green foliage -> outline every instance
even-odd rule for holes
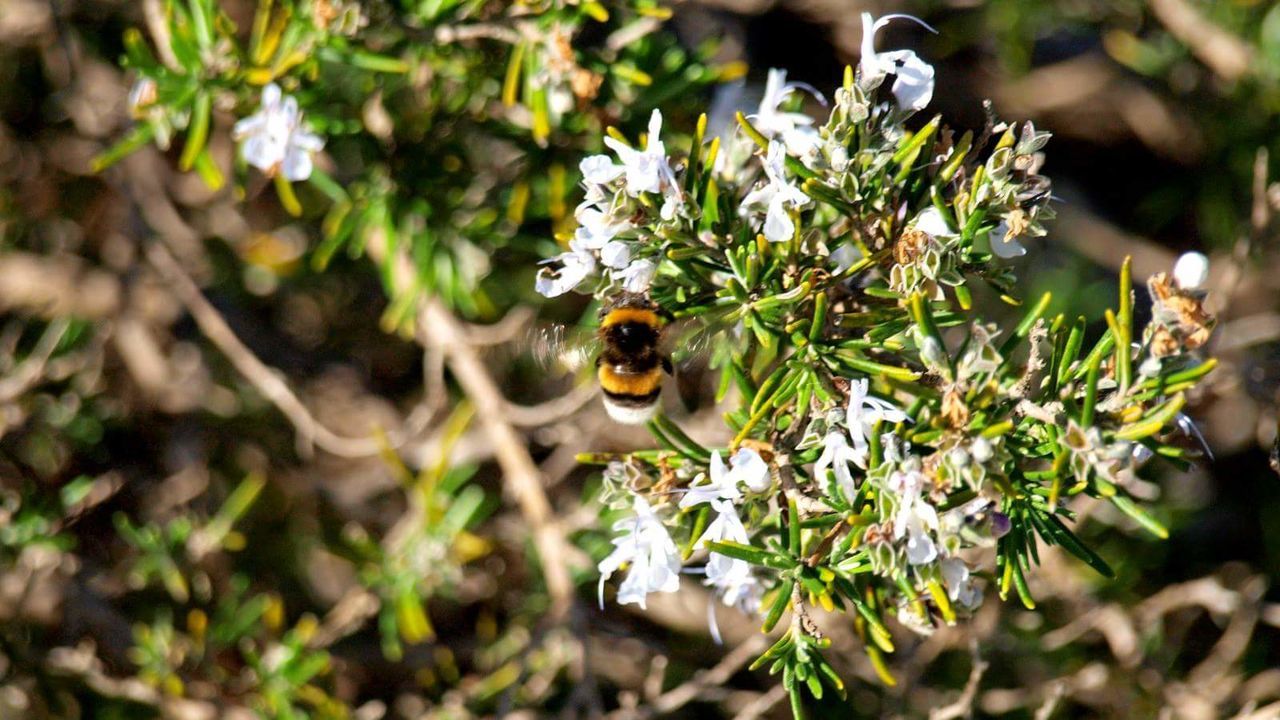
[[[992,586],[1033,610],[1027,575],[1039,562],[1038,542],[1061,546],[1103,575],[1114,574],[1105,560],[1071,531],[1069,501],[1080,494],[1105,499],[1158,537],[1168,532],[1126,492],[1145,456],[1184,457],[1177,421],[1187,391],[1214,366],[1195,353],[1212,326],[1196,292],[1158,274],[1148,282],[1154,318],[1143,331],[1135,327],[1133,276],[1128,262],[1121,271],[1118,310],[1106,312],[1108,332],[1086,344],[1086,320],[1047,316],[1049,295],[1029,305],[1020,322],[1004,330],[982,321],[972,286],[985,285],[1006,303],[1017,304],[1014,274],[999,258],[1021,254],[1051,216],[1048,180],[1039,174],[1047,133],[997,122],[959,139],[935,117],[914,131],[906,126],[912,110],[874,99],[880,79],[849,70],[826,123],[804,142],[755,127],[741,112],[736,118],[749,149],[716,166],[719,141],[694,143],[690,156],[651,186],[634,150],[612,145],[627,172],[598,170],[578,217],[606,229],[631,263],[652,262],[650,297],[666,315],[701,322],[716,338],[730,466],[660,415],[649,427],[666,452],[607,459],[605,498],[634,507],[635,519],[618,521],[614,552],[599,566],[605,575],[630,562],[618,601],[643,603],[644,594],[676,589],[666,573],[705,548],[707,583],[726,604],[761,614],[768,633],[790,609],[792,625],[757,663],[781,674],[798,716],[802,712],[801,687],[815,698],[845,686],[819,651],[827,645],[808,613],[815,608],[852,614],[873,665],[892,683],[881,654],[894,651],[886,626],[889,616],[923,632],[954,623],[981,604],[980,568],[970,569],[967,548],[996,546]],[[602,246],[603,280],[583,283],[603,296],[638,288]],[[595,267],[575,248],[540,288],[560,293],[577,263]],[[589,158],[582,167],[607,168],[608,159]],[[658,125],[651,124],[646,152],[652,153]]]
[[[1139,473],[1198,460],[1184,411],[1217,363],[1202,349],[1213,324],[1199,291],[1156,275],[1143,289],[1126,263],[1117,301],[1060,290],[1098,287],[1075,276],[1021,285],[1006,257],[1040,248],[1054,213],[1042,167],[1051,118],[954,130],[898,94],[914,55],[882,53],[895,78],[847,72],[819,126],[810,125],[798,87],[785,86],[757,111],[697,119],[714,85],[745,74],[742,64],[714,65],[715,43],[686,47],[671,30],[669,9],[649,0],[256,0],[159,0],[122,39],[132,125],[113,133],[84,118],[100,80],[89,69],[101,9],[54,9],[71,80],[52,40],[0,50],[0,70],[22,90],[0,105],[0,188],[2,256],[36,265],[33,301],[5,286],[0,344],[0,556],[5,560],[0,716],[19,698],[33,717],[145,717],[232,706],[268,718],[414,716],[602,711],[597,691],[631,691],[656,709],[675,696],[695,716],[731,685],[778,681],[798,718],[852,702],[862,714],[912,714],[955,689],[964,672],[947,653],[897,693],[853,682],[849,649],[859,646],[886,687],[914,644],[899,628],[923,632],[968,621],[988,593],[1015,604],[1000,635],[981,649],[1006,688],[1033,684],[1099,666],[1107,651],[1087,637],[1051,648],[1046,631],[1106,602],[1137,602],[1170,580],[1144,571],[1186,548],[1185,488],[1158,505]],[[708,646],[657,636],[644,620],[597,612],[584,598],[597,579],[575,552],[546,558],[514,508],[498,511],[502,483],[462,383],[417,320],[434,299],[462,318],[479,321],[573,288],[605,303],[632,291],[671,319],[679,363],[706,355],[719,389],[696,423],[659,413],[649,424],[653,448],[580,457],[605,469],[601,492],[572,507],[585,473],[569,476],[561,452],[584,422],[534,407],[521,416],[558,415],[518,449],[546,469],[554,526],[597,557],[621,604],[700,581],[715,603],[747,613],[773,644],[722,689],[697,687]],[[1130,81],[1188,113],[1187,157],[1211,158],[1125,208],[1130,227],[1167,235],[1194,220],[1219,248],[1239,240],[1258,148],[1273,147],[1280,13],[1263,3],[1188,3],[1251,48],[1255,61],[1241,78],[1226,80],[1140,3],[994,2],[943,16],[938,47],[993,46],[1014,73],[1032,72],[1033,44],[1058,31],[1100,46]],[[1166,703],[1148,676],[1180,677],[1205,631],[1145,610],[1133,622],[1140,644],[1104,692],[1130,704],[1088,704],[1092,713]],[[162,235],[246,348],[265,359],[265,386],[215,354],[147,264],[145,233]],[[292,391],[319,424],[361,434],[416,406],[375,458],[311,455],[310,434],[263,407]],[[1228,580],[1210,611],[1238,639],[1258,621],[1256,579]],[[1036,583],[1034,571],[1052,545],[1089,567],[1098,597]],[[502,350],[483,350],[482,362],[514,400],[557,392],[542,372],[533,384]],[[562,561],[584,587],[564,622],[547,613],[555,599],[530,568]],[[153,165],[120,162],[153,145],[181,174],[153,198],[136,194]],[[598,663],[601,644],[654,663],[643,688]],[[1269,666],[1263,643],[1212,660],[1240,678]],[[254,273],[269,274],[274,298],[246,298],[224,239]],[[81,304],[77,291],[106,282],[110,304]],[[458,322],[473,351],[492,343],[488,330]],[[616,522],[611,545],[591,520],[597,509]],[[1216,709],[1258,702],[1240,689]],[[979,92],[1002,98],[983,67]],[[697,696],[663,690],[688,677]],[[584,303],[539,308],[566,318]],[[346,258],[376,262],[376,281]],[[1141,532],[1136,538],[1106,532],[1108,522]],[[339,353],[344,374],[325,375]]]
[[[666,34],[652,32],[669,13],[648,2],[585,3],[425,2],[404,7],[325,0],[258,3],[248,40],[212,0],[184,3],[166,1],[166,45],[153,52],[136,29],[126,33],[124,65],[138,75],[130,105],[139,125],[94,162],[102,170],[150,141],[165,149],[179,132],[185,132],[179,168],[197,171],[211,189],[222,187],[224,175],[207,147],[213,108],[245,110],[258,100],[258,89],[272,82],[295,96],[303,123],[324,138],[336,168],[306,173],[310,192],[296,190],[279,165],[266,168],[282,207],[292,215],[324,216],[312,264],[322,270],[341,249],[359,257],[373,242],[384,260],[383,283],[392,304],[383,320],[386,328],[407,328],[410,309],[421,293],[439,297],[467,315],[487,317],[512,300],[503,286],[485,287],[491,254],[509,246],[528,255],[538,239],[521,231],[566,230],[565,199],[574,181],[565,168],[600,131],[603,121],[626,120],[660,104],[668,106],[739,69],[709,67],[710,46],[692,55]],[[407,285],[391,269],[400,249],[413,259],[416,274]],[[253,185],[244,151],[233,166],[237,188]],[[490,70],[501,61],[507,68],[500,84]],[[597,40],[575,42],[585,34]]]

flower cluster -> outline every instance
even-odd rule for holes
[[[761,498],[774,485],[768,465],[756,451],[745,447],[733,455],[727,467],[718,452],[712,455],[707,473],[697,474],[675,504],[665,502],[664,511],[677,512],[694,509],[704,514],[709,510],[715,516],[692,541],[693,550],[705,550],[710,543],[730,542],[745,545],[751,541],[739,513],[744,503]],[[654,592],[673,592],[677,590],[681,559],[674,542],[648,501],[635,494],[630,516],[615,523],[614,551],[599,563],[601,604],[605,580],[625,563],[629,564],[628,574],[618,591],[618,603],[644,605],[648,594]],[[749,562],[714,552],[709,553],[703,571],[706,585],[712,588],[725,604],[753,613],[759,606],[762,589]]]
[[[768,631],[790,610],[792,626],[764,657],[798,702],[798,689],[844,688],[821,656],[822,638],[810,610],[855,612],[873,662],[892,649],[886,616],[920,633],[961,620],[991,592],[1034,604],[1025,576],[1038,559],[1037,542],[1059,545],[1103,574],[1111,569],[1070,530],[1070,498],[1082,494],[1103,498],[1157,535],[1164,531],[1128,494],[1131,479],[1150,456],[1183,458],[1184,393],[1213,367],[1195,355],[1211,325],[1183,266],[1178,280],[1150,279],[1154,318],[1144,331],[1135,329],[1131,268],[1121,272],[1119,309],[1107,315],[1108,332],[1087,347],[1085,318],[1049,317],[1047,296],[1027,305],[1021,319],[1004,327],[981,319],[971,285],[980,280],[1017,305],[1011,258],[1027,253],[1051,216],[1049,181],[1039,173],[1048,136],[1030,124],[991,123],[979,132],[953,133],[935,117],[913,131],[905,122],[931,101],[933,69],[911,50],[875,51],[875,35],[890,19],[865,17],[862,60],[836,91],[826,123],[815,123],[795,108],[800,96],[781,71],[770,72],[761,105],[736,119],[751,152],[740,161],[718,157],[722,136],[705,143],[700,123],[687,158],[669,158],[656,115],[641,151],[615,137],[606,141],[618,158],[594,156],[581,163],[586,193],[573,243],[537,281],[542,294],[644,292],[669,316],[693,318],[715,334],[714,360],[727,401],[725,446],[708,448],[686,436],[676,421],[659,413],[649,426],[662,449],[609,460],[607,497],[633,509],[599,568],[604,578],[627,567],[618,601],[643,604],[648,592],[675,592],[681,565],[691,563],[724,603],[761,616]],[[643,283],[628,284],[636,262],[644,262]]]
[[[643,235],[657,230],[633,222],[638,207],[659,202],[657,225],[665,225],[677,221],[684,203],[684,196],[667,158],[665,146],[661,139],[662,115],[654,109],[649,122],[647,140],[643,149],[635,149],[615,137],[604,138],[606,145],[616,153],[618,163],[605,154],[587,157],[579,164],[587,196],[575,212],[579,225],[565,252],[549,261],[560,266],[555,270],[545,269],[539,273],[536,288],[543,296],[554,297],[576,289],[602,271],[610,287],[619,287],[633,293],[647,292],[657,268],[654,258],[632,256],[644,244],[637,242]]]

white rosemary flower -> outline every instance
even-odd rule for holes
[[[957,233],[950,226],[946,219],[937,208],[932,205],[919,213],[915,219],[913,225],[916,229],[935,238],[943,238],[954,237]]]
[[[748,448],[741,448],[733,455],[730,462],[730,476],[734,478],[734,482],[740,482],[753,492],[763,492],[769,488],[772,483],[772,479],[768,465],[755,449]]]
[[[860,459],[856,450],[849,443],[844,433],[837,430],[830,431],[824,440],[824,449],[815,464],[815,478],[825,478],[825,471],[830,468],[834,471],[838,486],[846,502],[852,502],[856,491],[856,485],[850,469],[850,463],[865,464],[865,455]]]
[[[851,381],[846,420],[854,446],[854,451],[857,464],[861,467],[865,467],[872,433],[877,422],[898,423],[908,420],[906,414],[892,403],[869,395],[869,381],[865,378]]]
[[[654,193],[679,193],[674,172],[668,163],[664,144],[660,138],[662,119],[661,112],[655,109],[650,117],[646,147],[642,150],[636,150],[612,137],[606,137],[603,142],[616,153],[622,164],[608,167],[591,157],[593,174],[597,177],[605,177],[615,173],[614,178],[625,173],[626,191],[635,198],[643,192]]]
[[[717,499],[711,501],[712,509],[716,512],[716,516],[708,525],[695,544],[695,549],[704,549],[709,542],[733,542],[741,544],[747,544],[750,539],[731,499]],[[707,574],[709,581],[723,577],[730,567],[730,562],[741,562],[747,565],[746,561],[737,560],[712,552],[708,565]]]
[[[752,614],[758,611],[763,588],[753,573],[750,565],[747,561],[730,557],[717,552],[710,552],[704,570],[706,577],[704,584],[714,588],[724,604]],[[694,547],[701,549],[711,542],[732,542],[740,544],[749,544],[749,536],[731,500],[717,499],[710,502],[717,515],[699,538]],[[713,637],[719,642],[719,633],[713,606],[708,609],[708,621]]]
[[[720,592],[723,603],[728,606],[735,607],[747,614],[754,614],[759,611],[761,600],[764,593],[764,587],[751,569],[750,565],[744,561],[735,561],[740,563],[724,574],[713,584]]]
[[[940,569],[949,598],[969,610],[977,608],[983,602],[983,590],[973,582],[970,570],[966,564],[958,558],[951,557],[943,560],[940,564]]]
[[[556,297],[575,289],[595,271],[597,264],[595,253],[581,240],[574,238],[569,245],[569,250],[553,258],[543,261],[542,264],[559,263],[559,270],[553,271],[548,268],[541,268],[535,282],[535,291],[546,297]]]
[[[785,178],[785,163],[786,149],[782,143],[776,140],[769,143],[764,164],[767,183],[750,192],[743,200],[740,206],[740,213],[747,215],[762,207],[767,208],[763,225],[763,235],[771,242],[780,242],[790,240],[795,232],[795,225],[789,210],[802,208],[811,202],[810,198]]]
[[[979,463],[984,463],[988,462],[994,457],[995,449],[990,440],[980,437],[971,442],[969,451],[974,460]]]
[[[772,482],[767,464],[755,450],[743,447],[732,456],[727,468],[718,451],[713,452],[710,463],[709,482],[701,485],[691,486],[681,500],[680,507],[684,508],[723,500],[732,501],[739,499],[743,496],[739,487],[740,482],[753,492],[764,492]]]
[[[1006,259],[1026,255],[1027,249],[1017,240],[1018,236],[1013,233],[1009,224],[1006,220],[1002,220],[990,233],[989,240],[992,252],[997,256]]]
[[[922,60],[912,50],[900,50],[878,53],[874,50],[874,36],[893,19],[911,19],[933,32],[931,27],[913,16],[900,14],[887,15],[877,20],[869,13],[861,14],[862,33],[860,67],[862,85],[869,89],[877,87],[889,75],[895,75],[892,91],[899,106],[906,110],[917,111],[927,106],[933,95],[935,80],[935,68]]]
[[[597,208],[584,205],[578,208],[575,215],[579,223],[575,236],[584,242],[587,247],[597,248],[614,239],[617,235],[630,230],[635,226],[627,219],[617,220],[608,213]]]
[[[1209,259],[1202,253],[1193,251],[1184,253],[1177,259],[1173,271],[1174,278],[1180,288],[1184,290],[1197,290],[1203,287],[1209,275]]]
[[[601,263],[607,267],[616,270],[620,270],[628,267],[631,261],[631,249],[626,243],[616,240],[609,240],[602,245],[590,248],[598,250]]]
[[[296,99],[291,96],[283,96],[279,87],[272,82],[263,89],[259,112],[237,122],[233,129],[233,138],[241,142],[241,157],[249,164],[260,169],[268,176],[279,174],[291,181],[303,181],[309,178],[313,170],[312,154],[324,148],[324,140],[304,127]]]
[[[614,551],[599,563],[598,569],[601,574],[598,589],[600,605],[603,609],[604,584],[623,564],[629,564],[627,577],[619,587],[617,598],[618,604],[636,604],[644,609],[648,593],[656,592],[676,592],[679,587],[680,555],[666,528],[643,497],[635,496],[633,503],[634,517],[623,519],[614,524],[614,531],[623,533],[613,539]]]
[[[586,182],[596,185],[606,184],[622,176],[626,170],[624,166],[615,164],[607,155],[594,155],[583,159],[580,163],[579,168]]]
[[[627,292],[636,293],[642,293],[647,292],[657,269],[657,265],[654,261],[647,259],[632,260],[626,267],[611,273],[614,279],[620,281]]]
[[[781,140],[789,153],[796,156],[803,157],[815,151],[820,140],[819,134],[813,126],[814,119],[803,113],[781,111],[778,107],[798,88],[812,89],[800,83],[786,83],[787,71],[780,69],[771,69],[768,73],[765,90],[757,113],[753,119],[754,127],[767,137]]]
[[[618,220],[597,206],[605,204],[605,198],[596,186],[588,184],[588,201],[580,205],[575,212],[579,225],[567,251],[542,263],[557,263],[561,266],[557,272],[545,267],[538,273],[535,290],[546,297],[555,297],[575,289],[594,273],[599,265],[612,270],[614,277],[621,280],[628,289],[634,292],[645,292],[657,266],[650,261],[632,261],[630,245],[614,238],[618,235],[634,228],[629,220]]]
[[[896,509],[894,514],[893,531],[895,540],[906,539],[907,561],[914,566],[933,562],[938,557],[938,549],[929,531],[936,532],[940,526],[937,510],[920,495],[926,479],[917,471],[896,471],[889,477],[888,488],[896,497]]]

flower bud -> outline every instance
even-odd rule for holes
[[[1188,290],[1196,290],[1201,288],[1209,277],[1209,259],[1202,253],[1193,251],[1184,253],[1176,261],[1173,272],[1174,278],[1181,289]]]
[[[833,170],[837,172],[844,172],[848,169],[849,159],[847,150],[841,145],[836,144],[830,151],[830,162]]]
[[[998,539],[1008,534],[1011,529],[1011,521],[1008,515],[1001,512],[993,512],[991,520],[991,534],[994,539]]]
[[[979,463],[985,463],[992,459],[994,455],[994,449],[990,441],[985,438],[978,438],[970,445],[970,451],[974,459]]]
[[[934,338],[930,336],[926,336],[921,344],[921,357],[924,362],[931,367],[936,368],[945,368],[949,365],[947,357],[944,350],[939,342]]]
[[[1154,452],[1147,446],[1140,443],[1135,443],[1132,448],[1131,453],[1134,465],[1142,465],[1154,455]]]

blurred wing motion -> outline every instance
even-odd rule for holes
[[[638,424],[648,421],[658,409],[663,374],[673,374],[684,407],[691,412],[701,404],[713,341],[725,328],[724,324],[704,316],[663,323],[651,301],[642,296],[623,294],[611,301],[601,313],[601,326],[550,324],[534,326],[528,330],[524,348],[542,372],[559,374],[576,373],[595,363],[597,379],[603,391],[604,404],[613,420],[627,424]]]
[[[681,319],[670,324],[664,333],[662,351],[673,361],[676,387],[685,411],[692,412],[702,405],[707,385],[706,379],[710,369],[710,362],[715,340],[725,335],[727,328],[723,321],[713,318],[700,317]]]
[[[535,325],[529,329],[525,345],[527,351],[541,371],[552,373],[567,374],[577,373],[590,364],[600,349],[599,328],[555,323],[556,324]]]

